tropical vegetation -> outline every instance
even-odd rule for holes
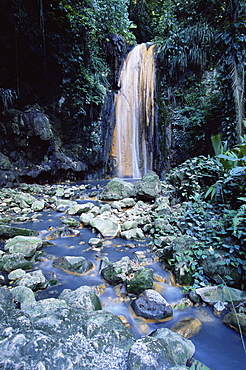
[[[206,282],[201,261],[209,255],[224,256],[220,263],[235,267],[240,275],[245,279],[246,203],[245,187],[246,177],[245,101],[246,29],[246,4],[244,0],[99,0],[2,0],[0,20],[0,38],[2,46],[2,55],[0,63],[0,95],[3,113],[1,119],[9,108],[20,109],[26,105],[40,104],[50,116],[63,144],[79,141],[83,147],[88,163],[98,155],[85,149],[90,144],[99,146],[103,144],[98,138],[109,130],[103,122],[102,115],[107,96],[116,92],[118,88],[117,84],[122,60],[133,45],[142,42],[156,43],[157,98],[158,104],[158,131],[161,144],[160,149],[165,165],[156,165],[156,169],[162,177],[166,175],[175,196],[174,203],[182,202],[182,206],[169,221],[173,226],[169,231],[156,229],[153,233],[153,248],[162,256],[164,246],[158,240],[169,233],[194,236],[198,241],[191,248],[192,253],[187,255],[187,267],[192,273],[193,283]],[[171,145],[167,133],[170,126],[172,133]],[[170,266],[177,262],[169,259]]]

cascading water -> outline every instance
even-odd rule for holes
[[[153,155],[153,151],[151,145],[154,132],[155,106],[154,100],[155,96],[155,75],[154,52],[154,44],[148,48],[144,43],[135,47],[128,55],[124,63],[120,78],[119,85],[120,88],[115,99],[115,113],[116,123],[113,137],[112,154],[116,161],[117,175],[121,177],[139,178],[149,170],[152,169]]]

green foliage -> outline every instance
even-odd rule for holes
[[[68,59],[64,60],[64,66],[69,72],[71,76],[71,68],[73,68],[75,77],[67,86],[67,94],[72,96],[72,106],[74,107],[76,116],[88,113],[87,105],[95,104],[96,105],[101,104],[106,93],[107,81],[106,77],[109,72],[109,67],[105,61],[105,53],[103,48],[106,48],[107,36],[111,33],[118,33],[128,38],[132,37],[129,31],[130,24],[127,13],[127,1],[123,0],[119,2],[115,1],[110,3],[106,1],[102,1],[96,0],[80,2],[73,0],[63,0],[60,3],[65,12],[70,28],[71,48],[71,52]]]
[[[217,136],[216,138],[213,138],[215,153],[221,153],[216,155],[216,160],[222,165],[223,171],[220,176],[218,180],[206,191],[205,197],[211,196],[211,199],[215,198],[217,202],[221,201],[233,207],[238,207],[241,203],[240,197],[241,198],[245,196],[246,174],[246,144],[242,137],[242,142],[230,150],[225,150],[224,152],[225,145],[223,146],[221,141],[221,137]]]
[[[218,261],[219,265],[227,266],[233,269],[242,276],[242,283],[246,276],[246,251],[245,247],[246,235],[246,225],[245,204],[240,207],[237,211],[221,207],[217,209],[214,205],[204,201],[201,196],[196,195],[187,202],[185,202],[178,208],[173,211],[171,217],[162,216],[158,219],[169,221],[169,227],[156,228],[153,232],[152,248],[166,264],[167,268],[177,272],[177,266],[182,266],[185,278],[182,278],[183,283],[190,285],[190,289],[207,285],[211,281],[204,272],[203,261],[212,257]],[[186,235],[195,239],[194,242],[185,248],[179,250],[174,254],[171,252],[176,239]],[[224,278],[228,284],[233,285],[233,270],[228,270],[228,274]],[[185,245],[185,238],[183,242]]]
[[[220,163],[212,158],[208,158],[201,156],[193,158],[187,160],[177,167],[171,170],[168,175],[167,179],[174,187],[176,191],[178,196],[180,196],[182,200],[186,200],[190,199],[190,197],[195,195],[195,194],[204,192],[209,185],[214,183],[214,180],[218,178],[220,173],[222,173],[222,167]]]
[[[161,88],[163,97],[169,96],[169,103],[176,105],[177,94],[173,94],[174,98],[170,100],[172,85],[180,85],[183,97],[187,96],[187,90],[184,82],[187,74],[192,71],[196,76],[198,82],[201,81],[202,73],[206,70],[217,70],[217,91],[205,107],[202,101],[196,114],[187,116],[187,108],[195,108],[194,104],[189,102],[185,107],[185,117],[178,104],[178,109],[183,120],[190,133],[185,140],[189,143],[193,133],[198,139],[198,144],[196,148],[199,154],[209,154],[205,150],[207,141],[203,139],[208,135],[215,134],[222,132],[224,138],[227,138],[230,145],[234,144],[242,134],[245,129],[244,120],[244,105],[245,53],[245,25],[246,4],[243,0],[223,1],[208,0],[204,1],[196,0],[182,2],[165,1],[161,12],[155,26],[155,41],[158,47],[157,61],[162,80]],[[204,146],[204,152],[199,152],[201,141]],[[198,155],[191,151],[191,156]],[[202,96],[207,99],[207,93]],[[194,117],[193,122],[189,116]],[[204,137],[200,134],[204,131]],[[171,122],[173,117],[171,114]]]

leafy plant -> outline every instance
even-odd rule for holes
[[[224,150],[225,146],[222,145],[221,136],[219,135],[212,138],[213,145],[215,150],[216,156],[216,160],[222,165],[223,171],[220,177],[207,191],[205,195],[205,198],[210,195],[212,199],[217,197],[217,201],[222,199],[223,202],[228,203],[233,206],[237,206],[241,204],[240,197],[243,197],[245,195],[246,173],[246,145],[242,137],[242,143],[237,145],[231,150]]]

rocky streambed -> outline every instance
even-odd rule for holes
[[[238,330],[246,332],[244,308],[246,293],[231,287],[214,285],[197,289],[187,297],[179,292],[174,300],[166,293],[172,289],[173,276],[162,269],[162,265],[151,251],[151,241],[153,230],[160,226],[160,215],[172,211],[169,200],[171,192],[167,185],[160,181],[152,171],[134,184],[118,179],[111,180],[105,187],[81,184],[37,185],[22,184],[17,188],[5,188],[0,191],[1,204],[0,231],[1,242],[0,257],[1,282],[0,293],[1,328],[0,347],[0,369],[7,369],[180,369],[206,369],[211,360],[204,364],[196,359],[203,357],[196,349],[196,339],[202,334],[204,321],[210,321],[213,309],[217,319]],[[233,358],[226,368],[227,356],[218,363],[214,363],[216,369],[228,369],[235,365],[237,369],[243,369],[243,351],[239,351],[241,358]],[[211,312],[204,311],[198,316],[193,309],[204,310],[207,304]],[[235,314],[231,308],[241,306],[241,311]],[[236,339],[240,347],[240,336],[234,331]]]

